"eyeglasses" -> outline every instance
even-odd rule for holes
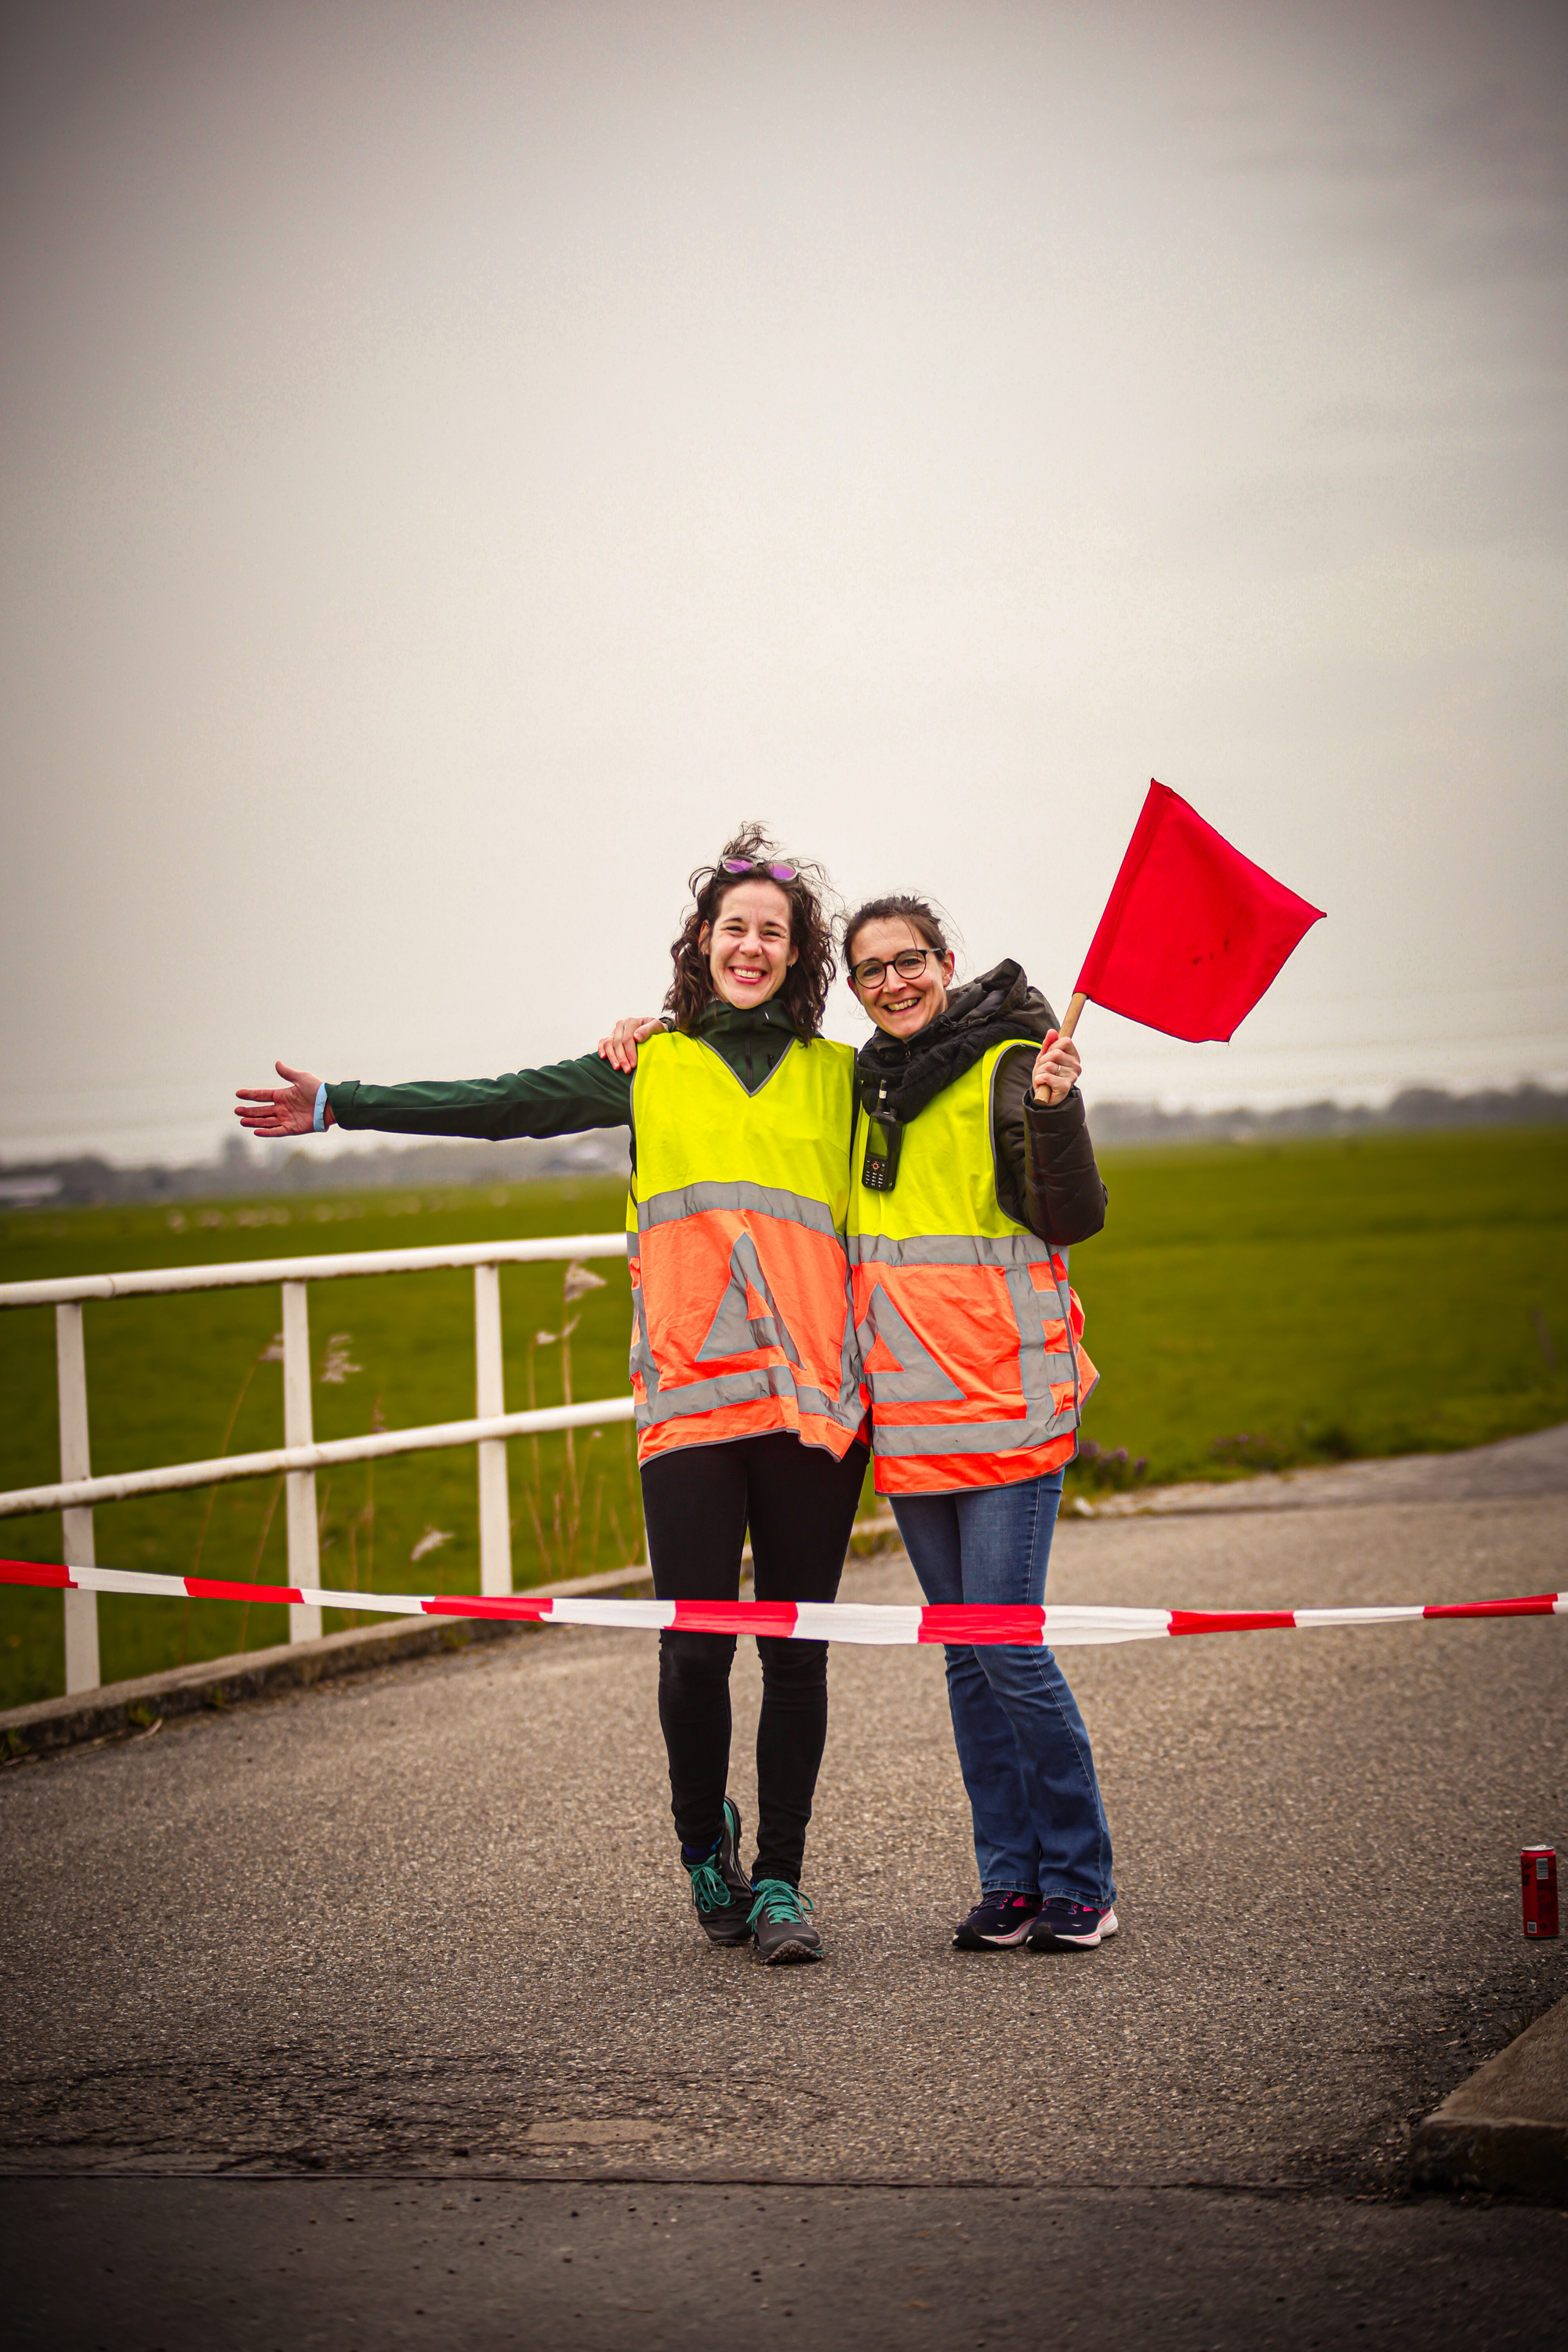
[[[794,865],[783,862],[772,863],[761,860],[748,860],[723,858],[719,863],[720,870],[731,876],[761,875],[783,884],[797,878],[798,869]]]
[[[913,980],[923,973],[928,957],[942,955],[942,950],[928,947],[900,951],[891,961],[891,968],[901,979]],[[870,991],[881,985],[889,968],[889,962],[871,957],[852,969],[851,978],[858,987]]]

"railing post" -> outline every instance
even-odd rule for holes
[[[506,1441],[487,1439],[478,1444],[480,1586],[485,1595],[510,1595],[512,1577]],[[505,1412],[499,1271],[497,1263],[475,1265],[476,1414],[482,1419]]]
[[[310,1342],[307,1286],[303,1281],[282,1283],[284,1432],[286,1446],[310,1445],[313,1441]],[[307,1470],[286,1474],[288,1577],[293,1586],[317,1586],[320,1580],[318,1529],[314,1472]],[[321,1611],[318,1605],[290,1603],[289,1612],[289,1642],[311,1640],[321,1636]]]
[[[82,1310],[80,1303],[57,1304],[57,1352],[61,1482],[91,1476]],[[95,1688],[101,1682],[96,1592],[67,1591],[64,1597],[65,1685],[67,1694]],[[68,1565],[96,1566],[92,1509],[89,1507],[63,1511],[63,1546]]]

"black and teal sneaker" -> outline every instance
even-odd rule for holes
[[[723,1826],[720,1838],[705,1858],[684,1862],[689,1875],[691,1900],[700,1923],[711,1944],[724,1946],[741,1945],[749,1939],[755,1892],[739,1859],[742,1820],[734,1801],[726,1796],[723,1805]]]
[[[808,1917],[813,1906],[790,1882],[775,1878],[762,1878],[755,1881],[755,1899],[750,1913],[750,1926],[754,1937],[755,1957],[765,1964],[818,1960],[825,1957],[822,1936]]]

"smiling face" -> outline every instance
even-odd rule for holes
[[[921,1032],[944,1010],[954,967],[953,954],[933,950],[909,920],[901,917],[869,920],[862,924],[847,944],[851,989],[878,1026],[891,1036],[906,1040]],[[900,952],[928,950],[921,972],[911,977],[896,972],[893,961]],[[875,958],[887,966],[879,984],[863,988],[854,976],[857,969]]]
[[[725,893],[714,922],[703,929],[699,938],[718,997],[738,1008],[746,1009],[763,1003],[778,992],[799,951],[791,940],[791,910],[789,898],[778,885],[760,878],[738,883]]]

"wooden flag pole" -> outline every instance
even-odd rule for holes
[[[1059,1032],[1060,1037],[1072,1038],[1079,1019],[1089,1000],[1085,994],[1075,992],[1071,999]]]

